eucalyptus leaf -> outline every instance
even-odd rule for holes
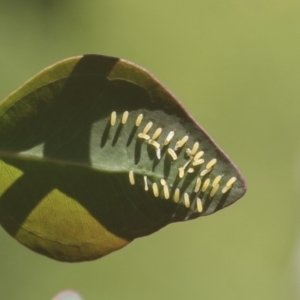
[[[137,237],[148,235],[173,222],[188,220],[211,214],[233,203],[246,192],[244,179],[235,166],[168,90],[145,69],[122,59],[97,55],[85,55],[64,60],[42,71],[0,103],[0,223],[5,230],[21,243],[35,251],[61,261],[79,261],[92,260],[103,256],[124,246]]]

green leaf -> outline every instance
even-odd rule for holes
[[[211,214],[233,203],[245,193],[245,182],[236,167],[188,113],[174,96],[147,71],[125,60],[97,55],[86,55],[65,60],[46,69],[27,82],[0,104],[0,222],[4,229],[21,243],[37,252],[61,261],[79,261],[96,259],[124,246],[137,237],[148,235],[173,222],[188,220]]]

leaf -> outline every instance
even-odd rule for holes
[[[124,246],[137,237],[148,235],[173,222],[188,220],[211,214],[233,203],[246,192],[244,179],[235,166],[188,113],[174,96],[147,71],[125,60],[97,55],[85,55],[64,60],[46,69],[27,82],[0,104],[0,222],[4,229],[21,243],[35,251],[61,261],[80,261],[96,259]]]

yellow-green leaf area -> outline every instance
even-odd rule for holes
[[[97,55],[86,55],[65,60],[50,67],[35,76],[7,98],[0,105],[0,222],[4,229],[20,242],[35,251],[61,261],[79,261],[96,259],[122,247],[137,237],[148,235],[173,222],[183,221],[211,214],[233,203],[243,195],[246,189],[244,180],[237,168],[172,94],[147,71],[125,60]]]

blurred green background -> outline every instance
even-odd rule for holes
[[[118,1],[30,0],[24,1],[0,0],[0,99],[2,99],[36,73],[45,67],[62,59],[79,54],[96,53],[120,57],[134,62],[148,69],[178,97],[198,121],[240,168],[248,181],[248,193],[237,204],[206,218],[170,225],[153,235],[139,239],[123,249],[97,261],[77,264],[60,263],[34,253],[20,245],[0,229],[0,299],[51,299],[60,289],[71,288],[77,290],[85,300],[104,299],[252,299],[299,299],[299,276],[297,262],[300,257],[299,226],[300,141],[299,137],[300,121],[300,2],[292,0],[232,0],[142,1],[130,0]]]

